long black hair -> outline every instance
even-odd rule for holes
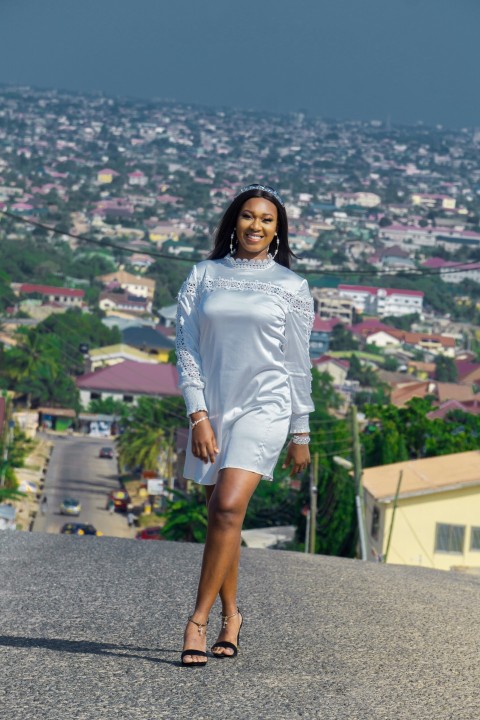
[[[279,239],[279,246],[275,261],[286,268],[290,268],[290,259],[295,256],[289,246],[288,237],[288,221],[285,208],[276,195],[263,185],[262,187],[250,187],[239,193],[233,200],[224,213],[214,233],[214,246],[209,256],[212,260],[224,258],[230,253],[230,243],[232,233],[235,229],[239,213],[245,202],[251,198],[265,198],[276,206],[278,215],[277,224],[277,235]],[[276,249],[276,238],[269,247],[269,252],[273,255]]]

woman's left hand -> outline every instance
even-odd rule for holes
[[[296,444],[291,441],[288,446],[287,453],[284,463],[282,466],[283,469],[287,468],[291,465],[290,477],[291,477],[305,470],[310,463],[310,454],[308,445],[302,445]]]

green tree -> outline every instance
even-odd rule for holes
[[[315,409],[310,417],[311,429],[311,440],[310,449],[312,457],[317,453],[319,459],[317,532],[316,537],[316,551],[324,554],[354,557],[356,550],[357,525],[355,514],[355,492],[352,479],[344,469],[337,466],[333,459],[335,455],[346,457],[351,456],[352,444],[349,424],[331,414],[332,409],[340,407],[340,399],[333,386],[331,377],[326,373],[320,373],[314,368],[312,372],[312,397]],[[310,493],[310,475],[306,472],[302,479],[301,488],[297,498],[297,538],[302,541],[305,534],[305,517],[302,512],[303,508],[309,505]]]
[[[52,338],[43,338],[33,331],[19,331],[18,336],[19,344],[4,354],[5,363],[1,374],[6,378],[9,388],[27,395],[27,406],[31,407],[32,402],[38,401],[42,391],[42,381],[49,377],[58,375],[60,360],[57,346]]]
[[[187,494],[181,492],[177,490],[173,491],[174,496],[174,500],[167,500],[167,507],[163,514],[165,522],[162,528],[162,534],[167,540],[202,543],[205,542],[208,521],[207,518],[207,510],[205,502],[205,496],[196,489]]]
[[[358,349],[358,340],[354,337],[353,333],[346,328],[342,323],[339,323],[333,327],[330,342],[330,350],[334,351],[347,350],[353,350]]]
[[[449,414],[445,419],[430,419],[426,416],[432,409],[431,398],[420,399],[415,398],[404,407],[369,405],[363,410],[372,421],[362,435],[362,443],[364,450],[366,467],[385,464],[423,457],[435,456],[477,449],[480,435],[480,418],[461,412]]]
[[[443,355],[437,355],[435,358],[435,379],[440,382],[456,382],[458,378],[457,368],[453,359]]]
[[[123,402],[110,397],[105,397],[107,398],[91,400],[88,406],[88,412],[96,414],[115,415],[123,421],[127,420],[131,412],[131,406]]]
[[[138,400],[138,405],[133,408],[130,417],[124,422],[124,432],[117,439],[120,461],[123,466],[133,469],[138,467],[144,470],[158,472],[160,454],[167,449],[167,442],[165,430],[165,413],[161,400],[147,397],[143,397]]]

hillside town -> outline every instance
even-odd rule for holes
[[[478,484],[469,469],[478,447],[480,408],[480,130],[390,126],[386,122],[334,121],[298,113],[278,115],[63,92],[4,86],[0,88],[0,384],[3,391],[0,426],[4,449],[13,442],[12,425],[27,437],[58,432],[119,438],[120,458],[126,468],[131,460],[121,439],[138,419],[145,400],[162,404],[164,474],[170,490],[190,491],[181,478],[187,424],[178,386],[174,351],[177,292],[192,263],[208,256],[213,229],[228,201],[242,185],[260,180],[278,188],[286,200],[296,272],[308,279],[315,306],[310,352],[317,398],[312,449],[323,457],[332,483],[339,471],[331,458],[353,452],[353,439],[348,437],[352,407],[358,415],[365,470],[366,515],[372,555],[384,558],[387,522],[381,509],[395,497],[395,469],[388,477],[388,490],[372,472],[386,465],[420,462],[424,478],[438,474],[443,455],[450,474],[458,453],[455,489],[467,503],[478,496]],[[391,561],[448,568],[453,565],[480,566],[480,528],[472,521],[465,525],[461,503],[452,501],[452,514],[441,512],[432,525],[436,549],[430,553],[402,549],[400,536]],[[354,510],[348,527],[336,545],[320,527],[317,552],[352,555],[356,550]],[[447,481],[417,486],[412,479],[410,492],[449,502]],[[301,537],[305,522],[292,499],[284,524],[294,523]],[[288,481],[288,493],[308,493],[308,482]],[[456,561],[441,562],[433,557],[436,551],[457,553]],[[417,444],[403,432],[417,424],[422,438]],[[338,490],[338,506],[351,502],[351,491]],[[323,500],[335,504],[325,487]],[[448,530],[465,526],[463,534]]]

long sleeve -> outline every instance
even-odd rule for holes
[[[285,334],[286,338],[285,357],[285,364],[288,373],[292,406],[292,413],[290,427],[290,433],[304,433],[309,432],[309,413],[313,411],[314,407],[311,397],[311,366],[309,354],[309,341],[314,318],[313,305],[313,300],[310,294],[308,283],[304,280],[298,292],[290,302],[286,320]]]
[[[176,327],[176,343],[177,365],[179,380],[179,386],[182,391],[186,406],[187,416],[200,410],[207,410],[203,389],[205,384],[202,372],[201,359],[199,353],[199,326],[197,305],[198,293],[198,283],[197,270],[194,266],[179,292],[178,299]]]

